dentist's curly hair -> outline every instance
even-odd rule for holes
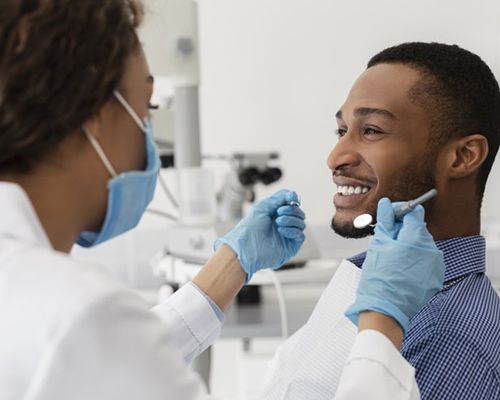
[[[143,12],[141,2],[137,0],[1,0],[0,5],[0,173],[17,174],[30,172],[34,165],[45,158],[69,134],[75,132],[109,100],[122,79],[127,59],[139,46],[136,30],[142,19]]]
[[[428,112],[431,124],[431,137],[430,150],[435,152],[451,139],[474,134],[482,134],[488,141],[489,153],[478,174],[477,191],[480,200],[482,200],[487,180],[500,144],[500,91],[498,83],[489,67],[479,56],[456,45],[437,43],[412,42],[390,47],[373,56],[368,63],[368,68],[385,63],[396,63],[408,65],[421,72],[421,78],[408,93],[409,97]]]

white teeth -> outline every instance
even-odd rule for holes
[[[359,186],[355,187],[351,186],[338,186],[337,189],[337,193],[341,194],[345,196],[356,195],[367,193],[370,189],[369,187],[363,187]]]

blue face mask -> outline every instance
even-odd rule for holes
[[[91,247],[106,241],[128,231],[137,226],[147,207],[153,198],[160,167],[160,161],[157,148],[154,142],[151,120],[143,122],[118,91],[113,94],[135,121],[145,136],[147,163],[145,170],[127,172],[117,175],[96,139],[86,127],[84,131],[99,156],[113,178],[108,181],[108,191],[107,210],[104,222],[99,232],[86,231],[81,233],[76,243],[83,247]]]

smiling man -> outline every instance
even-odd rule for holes
[[[415,368],[422,399],[500,399],[500,301],[485,274],[485,240],[480,235],[480,209],[486,182],[499,146],[500,136],[500,93],[498,84],[488,66],[477,56],[456,46],[433,43],[406,43],[382,51],[370,60],[367,68],[354,84],[344,103],[336,114],[339,140],[327,159],[337,190],[333,200],[336,210],[330,226],[343,237],[358,238],[373,234],[373,227],[359,230],[353,227],[353,219],[364,212],[375,216],[378,202],[384,196],[394,201],[411,200],[434,187],[439,196],[425,204],[427,226],[444,258],[446,269],[444,286],[411,321],[401,350],[403,355]],[[365,253],[344,261],[324,292],[308,322],[280,347],[274,360],[269,381],[262,397],[268,399],[333,399],[339,377],[357,330],[343,314],[353,302]]]
[[[332,152],[329,158],[329,166],[333,172],[333,180],[337,187],[337,194],[334,198],[336,213],[332,221],[332,229],[341,236],[352,238],[361,238],[373,233],[373,227],[369,226],[364,229],[353,228],[353,219],[364,212],[375,216],[377,203],[381,197],[390,197],[393,201],[414,199],[436,185],[432,169],[433,155],[427,145],[429,127],[422,110],[406,98],[398,98],[398,87],[410,86],[418,79],[417,72],[403,65],[380,65],[363,75],[351,91],[348,101],[337,113],[339,143]],[[374,94],[379,93],[377,102],[371,107],[359,106],[369,101],[362,96],[368,96],[367,89]],[[380,94],[385,94],[387,104],[381,105]],[[349,129],[349,136],[345,138]]]

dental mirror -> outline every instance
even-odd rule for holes
[[[363,229],[371,225],[373,220],[373,217],[369,214],[361,214],[354,219],[353,224],[356,229]]]
[[[394,213],[397,220],[401,220],[405,215],[413,210],[417,205],[421,204],[437,195],[437,189],[432,189],[417,198],[413,200],[410,200],[399,205],[394,209]],[[353,219],[353,226],[357,229],[363,229],[369,226],[373,227],[376,225],[372,223],[374,218],[369,214],[362,214]]]

